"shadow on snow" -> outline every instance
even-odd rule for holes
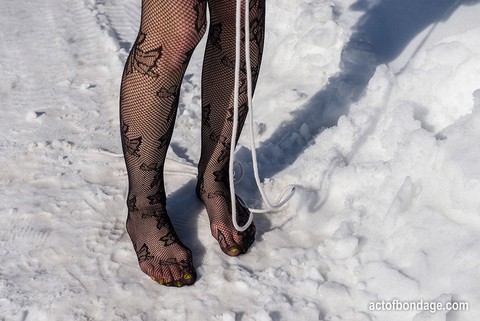
[[[376,69],[379,65],[391,62],[400,55],[413,38],[430,26],[439,22],[447,20],[460,5],[478,3],[478,0],[384,0],[371,5],[372,1],[364,0],[359,0],[349,8],[365,12],[353,28],[352,36],[341,52],[340,71],[330,78],[326,86],[318,92],[301,108],[293,112],[293,119],[282,124],[258,149],[259,163],[263,177],[271,177],[293,163],[309,145],[297,132],[302,125],[306,124],[312,137],[316,136],[321,133],[323,129],[336,125],[339,118],[348,113],[350,105],[360,99]],[[271,159],[279,160],[272,167]]]

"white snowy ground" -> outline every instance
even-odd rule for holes
[[[169,209],[181,238],[193,250],[199,278],[194,287],[166,288],[151,281],[140,270],[124,227],[126,178],[123,159],[98,151],[120,152],[117,107],[119,82],[126,55],[135,37],[139,13],[139,0],[25,0],[0,2],[0,169],[0,320],[38,321],[49,320],[214,320],[230,321],[299,320],[405,321],[478,320],[480,313],[480,119],[480,9],[479,1],[425,0],[268,0],[267,41],[261,77],[255,101],[255,115],[260,165],[267,193],[274,199],[288,183],[298,184],[297,193],[283,213],[256,216],[258,240],[248,254],[237,259],[225,256],[210,235],[205,211],[193,195],[194,180],[181,176],[168,176]],[[187,73],[170,158],[195,165],[199,154],[201,44]],[[418,302],[468,302],[470,311],[371,311],[369,302],[394,300]],[[253,205],[261,204],[248,171],[238,190]],[[241,147],[237,153],[244,166],[250,165],[247,148]]]

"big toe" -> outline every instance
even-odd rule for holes
[[[233,230],[229,231],[223,231],[220,229],[216,229],[212,234],[217,240],[219,244],[222,251],[226,254],[230,256],[237,256],[246,253],[251,246],[254,242],[255,238],[255,226],[252,224],[247,230],[243,232],[239,232],[233,228]]]
[[[180,287],[186,285],[192,285],[196,280],[196,272],[191,262],[192,261],[184,260],[177,264],[169,267],[173,282],[173,286]]]
[[[196,272],[193,266],[189,261],[185,260],[178,262],[174,259],[169,259],[169,260],[161,262],[157,264],[143,262],[140,266],[143,272],[147,274],[154,281],[160,284],[165,286],[180,287],[187,285],[191,285],[195,283],[196,279]]]

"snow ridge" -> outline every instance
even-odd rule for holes
[[[239,321],[290,320],[475,321],[478,317],[480,272],[479,153],[475,147],[480,139],[480,42],[479,1],[431,0],[272,0],[268,2],[266,49],[255,100],[255,126],[259,139],[259,160],[267,195],[277,195],[287,183],[300,185],[288,208],[280,214],[256,216],[257,241],[249,253],[239,258],[225,257],[210,234],[207,215],[194,195],[195,181],[178,176],[167,176],[168,208],[181,240],[192,249],[199,278],[194,287],[172,289],[158,286],[140,271],[124,226],[126,175],[122,159],[98,151],[121,152],[118,130],[118,89],[125,59],[137,31],[141,3],[135,0],[54,0],[1,2],[0,8],[0,101],[3,129],[0,135],[0,219],[0,320],[232,320]],[[200,82],[203,42],[194,55],[182,88],[178,117],[169,157],[195,165],[199,156],[201,107]],[[469,303],[469,311],[375,311],[368,308],[370,302],[395,300]],[[251,205],[260,202],[247,166],[251,161],[244,146],[236,152],[247,173],[237,189]]]

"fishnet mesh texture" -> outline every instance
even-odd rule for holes
[[[253,223],[245,232],[239,232],[235,229],[231,220],[231,210],[230,193],[228,179],[229,157],[233,123],[234,80],[235,74],[235,1],[209,1],[211,18],[202,74],[202,152],[198,167],[199,171],[199,182],[197,186],[197,194],[204,203],[210,219],[212,235],[217,239],[223,251],[229,255],[236,255],[246,252],[254,241],[255,229]],[[252,71],[252,84],[255,88],[260,66],[264,37],[264,20],[265,12],[264,1],[259,0],[250,2],[250,51]],[[239,101],[239,123],[237,137],[238,139],[248,112],[247,95],[247,86],[244,47],[244,21],[242,21],[241,71],[240,76]],[[248,219],[249,211],[237,202],[238,223],[243,226]]]
[[[203,0],[158,1],[153,0],[142,0],[142,16],[139,34],[127,60],[122,80],[120,99],[120,113],[122,142],[129,180],[127,230],[131,238],[142,270],[162,284],[179,286],[192,284],[196,278],[191,252],[178,238],[167,214],[163,172],[166,154],[172,135],[178,105],[181,82],[192,53],[205,32],[207,2]],[[253,242],[256,228],[252,225],[247,231],[240,233],[235,230],[231,221],[230,197],[228,186],[228,167],[233,115],[233,93],[235,46],[235,0],[212,0],[208,2],[211,19],[202,77],[202,154],[199,163],[199,182],[197,186],[197,194],[204,203],[210,219],[212,233],[226,254],[235,255],[245,252]],[[254,87],[257,79],[263,45],[264,23],[264,0],[256,0],[250,5],[252,70]],[[248,112],[246,90],[245,59],[242,53],[242,65],[240,95],[240,132]],[[243,224],[248,217],[248,210],[238,205],[239,224]]]

